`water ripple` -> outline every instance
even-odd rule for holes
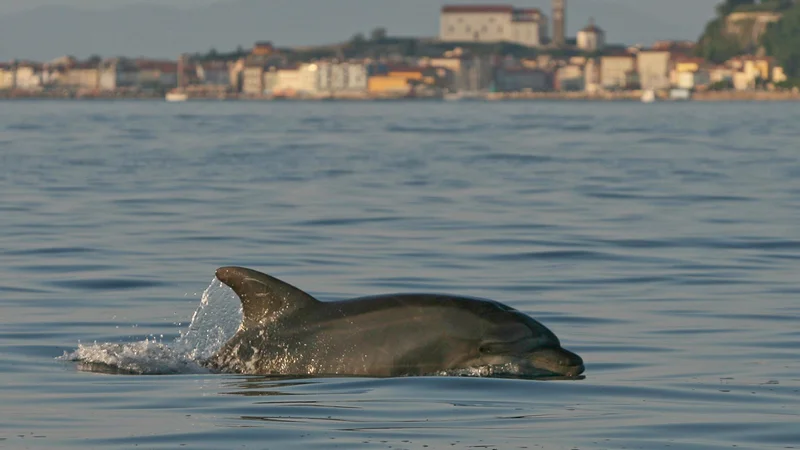
[[[795,108],[792,104],[664,102],[655,106],[631,102],[190,102],[182,105],[159,102],[14,101],[0,107],[0,242],[0,401],[4,411],[0,446],[12,448],[390,448],[670,448],[675,449],[780,448],[796,446],[800,390],[798,349],[800,216]],[[450,377],[286,379],[194,373],[185,349],[166,348],[183,338],[215,268],[230,263],[266,270],[327,300],[394,291],[435,291],[497,299],[538,318],[586,360],[586,379],[544,381]],[[211,310],[191,337],[206,354],[238,325],[235,313]],[[83,347],[83,363],[126,367],[132,373],[156,360],[177,374],[142,377],[80,371],[77,362],[52,359]]]

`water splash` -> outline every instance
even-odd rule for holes
[[[215,278],[214,278],[202,295],[201,302],[194,314],[187,330],[181,332],[181,336],[174,341],[173,346],[181,350],[194,359],[203,360],[208,358],[235,334],[242,322],[243,313],[241,303],[233,291]]]
[[[82,344],[72,353],[66,353],[56,359],[77,362],[77,367],[81,370],[109,373],[149,374],[202,373],[209,371],[200,363],[209,357],[234,335],[241,323],[242,317],[241,305],[237,297],[230,289],[214,278],[202,295],[200,304],[195,312],[189,325],[173,342],[167,344],[153,339],[130,343],[95,343],[87,345]]]

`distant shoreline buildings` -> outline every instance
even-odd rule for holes
[[[493,43],[505,42],[534,47],[549,47],[562,48],[566,46],[566,0],[552,0],[552,38],[549,34],[548,17],[538,8],[518,8],[511,5],[446,5],[441,8],[439,39],[444,42],[470,42]]]
[[[509,5],[448,5],[441,8],[439,39],[443,42],[471,42],[488,43],[507,42],[532,47],[541,47],[549,40],[547,18],[539,9],[518,9]]]
[[[552,27],[546,14],[536,8],[518,8],[511,5],[444,5],[440,11],[438,39],[391,38],[377,31],[369,41],[362,37],[345,44],[295,51],[276,48],[270,41],[257,42],[250,52],[226,59],[180,57],[177,61],[121,58],[95,58],[82,62],[66,56],[47,63],[16,61],[0,64],[0,96],[88,96],[111,97],[162,96],[172,89],[182,96],[208,98],[387,98],[469,96],[490,93],[532,93],[563,92],[607,95],[638,90],[701,92],[711,90],[749,91],[777,87],[788,78],[772,58],[753,56],[736,57],[719,66],[694,56],[694,42],[661,41],[649,48],[608,46],[604,31],[591,20],[571,41],[566,35],[566,0],[552,0]],[[755,15],[761,33],[774,15]],[[737,16],[729,23],[736,26],[742,18]]]

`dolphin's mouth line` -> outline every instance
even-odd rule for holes
[[[562,377],[574,378],[582,375],[585,370],[584,364],[577,366],[567,366],[555,368],[556,367],[547,367],[533,366],[538,370],[545,372],[553,376]]]

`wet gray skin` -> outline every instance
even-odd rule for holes
[[[242,302],[244,316],[240,330],[205,364],[216,371],[264,375],[346,375],[379,377],[449,373],[463,369],[488,368],[492,374],[509,374],[525,376],[553,376],[576,377],[584,371],[583,361],[579,356],[561,347],[558,338],[547,328],[532,318],[499,302],[458,296],[427,294],[394,294],[365,297],[335,302],[321,302],[297,288],[263,273],[240,267],[224,267],[216,270],[216,278],[234,290]]]

